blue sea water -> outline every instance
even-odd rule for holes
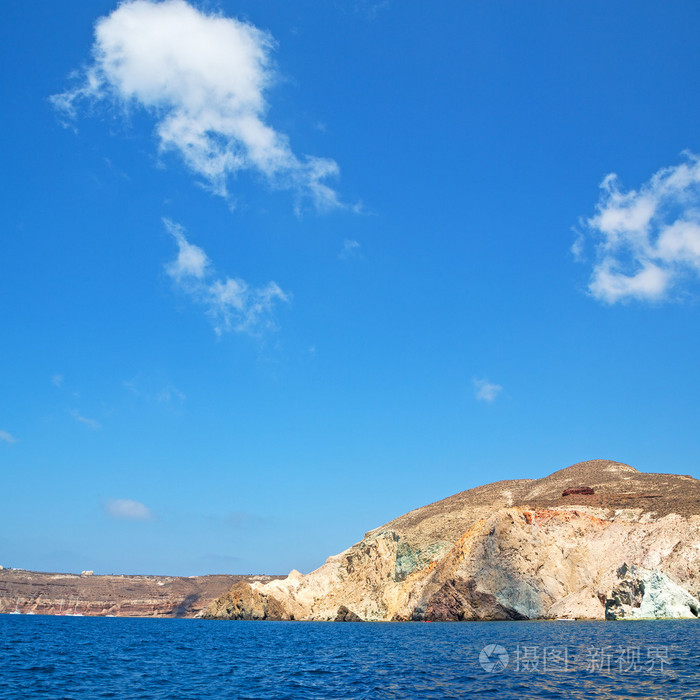
[[[351,699],[474,698],[627,698],[684,699],[700,698],[699,621],[620,622],[366,623],[241,622],[163,619],[27,616],[0,615],[0,698],[30,698],[249,699]]]

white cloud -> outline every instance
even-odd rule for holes
[[[208,258],[202,249],[189,243],[185,237],[182,228],[175,224],[169,220],[165,220],[165,224],[168,230],[175,239],[178,246],[178,255],[175,261],[174,261],[167,266],[168,273],[176,282],[182,282],[188,278],[193,278],[197,280],[202,280],[205,276],[210,263]]]
[[[343,246],[338,256],[341,259],[345,259],[349,258],[358,253],[361,246],[359,242],[355,240],[351,239],[345,239],[343,242]]]
[[[52,376],[50,380],[53,385],[59,388],[63,385],[64,377],[60,374],[56,374]]]
[[[494,401],[503,389],[502,385],[495,384],[490,382],[486,379],[474,379],[473,380],[476,400],[483,401],[490,403]]]
[[[588,289],[596,299],[610,304],[632,300],[651,301],[666,301],[673,292],[683,292],[688,282],[700,278],[700,158],[686,151],[684,163],[659,170],[637,190],[624,191],[615,173],[608,175],[601,184],[602,193],[594,216],[582,222],[572,250],[577,259],[584,259],[586,244],[592,244],[595,258]]]
[[[324,180],[339,173],[338,165],[331,159],[295,155],[285,135],[277,131],[265,121],[267,106],[265,91],[277,79],[271,56],[275,45],[272,36],[246,22],[199,10],[183,0],[132,0],[121,3],[113,12],[96,23],[91,65],[81,74],[79,84],[73,89],[52,97],[53,104],[66,116],[74,119],[80,106],[109,101],[124,112],[139,106],[156,118],[155,132],[161,152],[175,151],[195,174],[201,177],[214,193],[227,197],[227,184],[230,176],[241,170],[252,170],[263,175],[273,187],[295,191],[298,209],[302,200],[310,200],[319,211],[341,206],[337,194]]]
[[[101,424],[97,421],[83,416],[76,410],[72,410],[68,413],[78,422],[79,422],[93,430],[98,430],[101,428]]]
[[[133,500],[125,499],[112,499],[104,503],[104,511],[111,517],[116,519],[135,520],[150,520],[154,518],[154,515],[150,509],[142,503]]]
[[[13,435],[6,431],[2,430],[0,430],[0,441],[3,441],[12,444],[17,442],[17,440]]]
[[[214,271],[205,252],[197,246],[188,242],[183,227],[165,218],[164,223],[178,245],[178,255],[176,260],[166,266],[166,271],[180,289],[205,308],[207,314],[212,320],[217,334],[232,330],[257,335],[262,329],[275,327],[270,317],[276,302],[288,302],[290,298],[273,280],[263,287],[251,287],[242,279],[228,277],[214,280]]]

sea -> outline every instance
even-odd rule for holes
[[[541,698],[652,698],[662,700],[700,698],[700,621],[381,623],[351,623],[212,621],[193,619],[165,619],[0,615],[0,698],[25,699],[231,699],[250,700],[315,699],[512,698],[522,700]]]

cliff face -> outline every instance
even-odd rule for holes
[[[504,481],[472,489],[416,510],[366,534],[364,539],[306,576],[293,570],[287,578],[266,583],[241,581],[205,609],[204,617],[232,619],[375,620],[457,620],[530,619],[566,616],[594,619],[629,617],[697,617],[700,605],[700,482],[692,477],[661,474],[643,474],[628,465],[597,459],[575,465],[538,480]],[[636,593],[625,597],[624,590],[636,588]]]
[[[264,583],[275,578],[270,576],[248,576],[222,575],[193,577],[94,575],[60,574],[36,572],[14,569],[1,569],[0,574],[0,612],[9,613],[17,610],[24,614],[69,614],[153,617],[198,617],[204,608],[240,581]]]

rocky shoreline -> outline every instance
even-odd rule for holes
[[[14,569],[0,569],[0,613],[159,617],[198,617],[233,620],[429,621],[572,619],[602,620],[680,618],[697,619],[700,614],[700,481],[690,476],[642,473],[627,464],[595,459],[565,468],[543,479],[502,481],[471,489],[413,511],[367,533],[362,540],[305,576],[294,570],[288,576],[224,575],[185,577],[41,573]]]
[[[568,467],[542,479],[505,481],[475,488],[413,511],[367,533],[364,539],[305,576],[293,570],[287,578],[266,582],[239,581],[206,608],[202,617],[216,619],[275,620],[457,621],[466,620],[697,618],[700,608],[700,481],[688,476],[642,473],[627,464],[595,459]]]

